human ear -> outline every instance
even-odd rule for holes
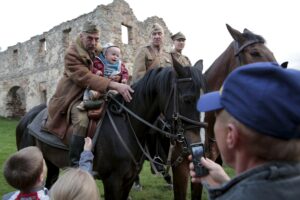
[[[229,123],[227,126],[227,130],[226,143],[228,147],[228,148],[232,149],[236,147],[238,143],[239,136],[237,127],[232,123]]]

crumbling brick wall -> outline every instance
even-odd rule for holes
[[[100,5],[91,12],[80,16],[72,20],[64,22],[41,34],[33,37],[29,40],[10,47],[5,51],[0,52],[0,116],[9,117],[19,115],[27,111],[33,107],[48,100],[54,93],[57,83],[63,72],[65,51],[72,40],[76,38],[83,24],[87,20],[92,21],[101,28],[101,35],[100,42],[102,45],[108,42],[112,42],[120,47],[122,51],[122,58],[131,74],[133,60],[137,49],[148,42],[149,38],[149,29],[154,22],[157,22],[163,26],[165,30],[165,46],[168,51],[171,47],[170,32],[161,18],[155,16],[147,18],[144,22],[138,21],[128,3],[123,0],[114,0],[111,4],[105,5]],[[122,42],[122,26],[128,33],[127,43]],[[15,93],[9,93],[13,88],[18,88]],[[13,102],[19,102],[14,104]]]

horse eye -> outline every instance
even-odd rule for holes
[[[183,96],[183,98],[182,98],[184,103],[189,104],[193,103],[195,100],[196,99],[195,96],[191,95],[185,95],[187,96]]]
[[[254,52],[250,52],[250,55],[254,57],[261,57],[260,53],[257,51],[252,51]]]

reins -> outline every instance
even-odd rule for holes
[[[175,138],[174,136],[167,132],[157,128],[134,113],[120,102],[111,94],[108,94],[111,99],[116,103],[123,109],[126,111],[126,114],[129,121],[129,124],[135,138],[140,149],[150,162],[161,165],[161,163],[157,162],[151,158],[151,157],[147,151],[144,148],[140,142],[135,132],[129,119],[128,113],[134,117],[152,128],[163,133],[166,137],[171,136],[168,138]],[[136,166],[140,166],[139,161],[138,163],[130,150],[128,146],[124,141],[118,129],[113,120],[109,110],[107,110],[108,115],[114,129],[118,137],[121,141],[122,144],[134,162]]]
[[[237,59],[237,65],[240,66],[244,64],[242,61],[240,54],[245,48],[251,45],[258,43],[263,43],[263,42],[257,39],[253,39],[255,40],[251,40],[240,46],[239,45],[239,44],[236,40],[234,43],[234,55]]]
[[[140,121],[151,128],[157,131],[166,137],[176,139],[176,136],[175,136],[170,133],[160,129],[157,127],[148,122],[133,112],[120,102],[112,95],[109,95],[109,97],[123,109],[129,114],[133,117],[137,119],[139,121]]]
[[[164,164],[157,162],[151,158],[151,156],[146,152],[144,148],[139,141],[129,119],[129,115],[133,117],[147,126],[163,135],[164,136],[171,139],[171,141],[177,141],[182,146],[182,150],[180,154],[174,162],[171,164],[168,158],[168,165],[172,166],[176,166],[182,162],[184,158],[189,152],[188,144],[185,138],[184,134],[185,130],[183,127],[183,122],[186,122],[190,124],[195,127],[207,127],[207,123],[203,122],[196,121],[188,118],[180,114],[179,109],[178,95],[177,84],[179,83],[193,81],[192,78],[183,78],[175,80],[165,108],[164,111],[164,115],[166,112],[173,95],[173,115],[172,113],[171,123],[163,121],[166,126],[170,127],[170,132],[165,131],[153,125],[136,114],[115,98],[112,94],[108,93],[108,96],[121,108],[117,111],[125,110],[131,129],[137,142],[139,147],[143,153],[148,159],[151,162],[161,165]],[[127,145],[124,142],[117,128],[114,123],[109,112],[109,117],[114,129],[126,150],[132,158],[135,163],[138,164]],[[170,157],[170,154],[167,156]]]

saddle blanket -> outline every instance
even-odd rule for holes
[[[61,139],[56,136],[41,129],[43,123],[47,118],[47,108],[46,108],[40,112],[31,123],[27,126],[28,130],[28,133],[33,136],[37,139],[51,146],[62,149],[67,150],[69,150],[68,146],[65,145],[61,140]]]

